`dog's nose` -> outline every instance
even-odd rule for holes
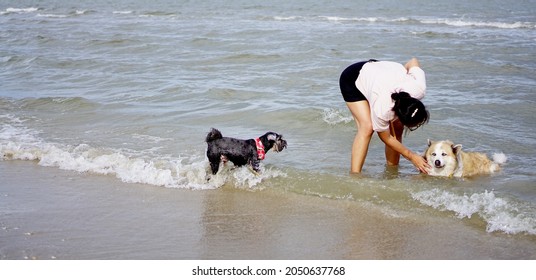
[[[441,165],[441,161],[439,160],[435,160],[434,164],[435,164],[436,167],[440,167]]]

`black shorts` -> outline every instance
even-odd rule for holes
[[[356,81],[359,75],[360,71],[364,64],[371,62],[375,62],[378,60],[370,59],[371,60],[359,62],[351,65],[346,68],[341,74],[339,82],[341,92],[345,101],[348,102],[355,102],[359,101],[366,100],[366,98],[362,93],[356,86]]]

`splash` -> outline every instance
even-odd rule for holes
[[[330,125],[345,124],[352,122],[353,118],[351,116],[344,114],[339,110],[330,108],[326,108],[328,109],[324,109],[322,114],[322,118],[324,122]]]
[[[199,155],[192,155],[175,157],[163,156],[149,156],[140,151],[126,151],[118,149],[92,147],[86,144],[72,146],[46,142],[38,136],[38,132],[24,127],[21,120],[8,116],[0,116],[11,120],[11,124],[3,124],[0,128],[0,160],[18,160],[37,161],[39,165],[58,168],[78,172],[114,176],[124,182],[129,183],[139,183],[172,188],[183,188],[199,190],[204,189],[215,189],[227,184],[232,184],[232,186],[254,188],[261,184],[265,180],[286,175],[285,173],[277,170],[268,169],[262,166],[260,175],[254,174],[244,167],[238,168],[225,168],[215,176],[210,174],[208,160]]]
[[[447,191],[436,189],[432,189],[412,194],[413,199],[425,205],[430,206],[441,211],[453,211],[459,219],[470,218],[475,214],[485,220],[487,224],[486,229],[489,232],[501,231],[510,234],[527,233],[532,235],[536,235],[536,217],[526,213],[535,213],[535,211],[520,211],[513,203],[501,198],[497,197],[493,191],[487,191],[479,193],[459,195]]]

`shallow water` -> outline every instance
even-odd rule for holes
[[[536,1],[526,1],[505,6],[499,1],[459,1],[424,5],[410,1],[354,1],[350,3],[325,3],[321,1],[297,4],[286,1],[210,1],[203,3],[184,1],[93,1],[89,3],[73,3],[69,1],[16,2],[0,1],[0,37],[3,42],[0,54],[0,148],[4,160],[31,160],[43,165],[78,172],[104,174],[125,182],[191,190],[216,189],[226,186],[262,191],[267,189],[378,206],[392,215],[422,211],[436,217],[451,216],[453,220],[478,220],[469,224],[484,231],[521,235],[536,235],[536,195],[535,172],[529,163],[536,157],[535,125]],[[404,143],[417,153],[424,150],[427,139],[449,139],[464,146],[466,150],[488,153],[503,152],[509,158],[502,171],[495,175],[461,180],[434,178],[419,175],[408,161],[403,160],[398,170],[385,169],[381,140],[374,136],[362,176],[349,176],[349,152],[356,128],[338,90],[338,75],[349,63],[370,58],[403,62],[413,56],[419,57],[427,76],[428,91],[424,101],[431,114],[430,123],[404,138]],[[283,134],[288,142],[288,149],[278,154],[268,153],[261,176],[252,175],[246,168],[226,169],[208,182],[204,138],[212,126],[220,129],[225,136],[251,139],[271,130]]]
[[[227,185],[216,190],[194,191],[186,189],[165,188],[142,184],[124,183],[112,177],[88,173],[80,174],[51,167],[43,167],[28,161],[8,161],[0,164],[0,171],[5,177],[0,183],[0,259],[156,259],[219,259],[274,259],[305,260],[318,259],[330,260],[353,259],[535,259],[536,245],[533,236],[520,235],[508,236],[502,233],[488,233],[480,229],[482,223],[476,219],[463,222],[453,222],[452,217],[431,215],[425,211],[390,211],[380,205],[294,193],[276,188],[269,188],[259,191]]]

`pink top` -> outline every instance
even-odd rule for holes
[[[424,97],[426,88],[425,72],[420,67],[411,67],[408,72],[403,65],[395,62],[385,61],[366,63],[361,70],[356,82],[356,86],[363,94],[369,103],[371,114],[371,118],[374,131],[380,132],[389,130],[389,125],[390,121],[395,119],[395,115],[393,110],[394,102],[391,98],[391,94],[397,92],[407,92],[413,97],[420,100]]]

